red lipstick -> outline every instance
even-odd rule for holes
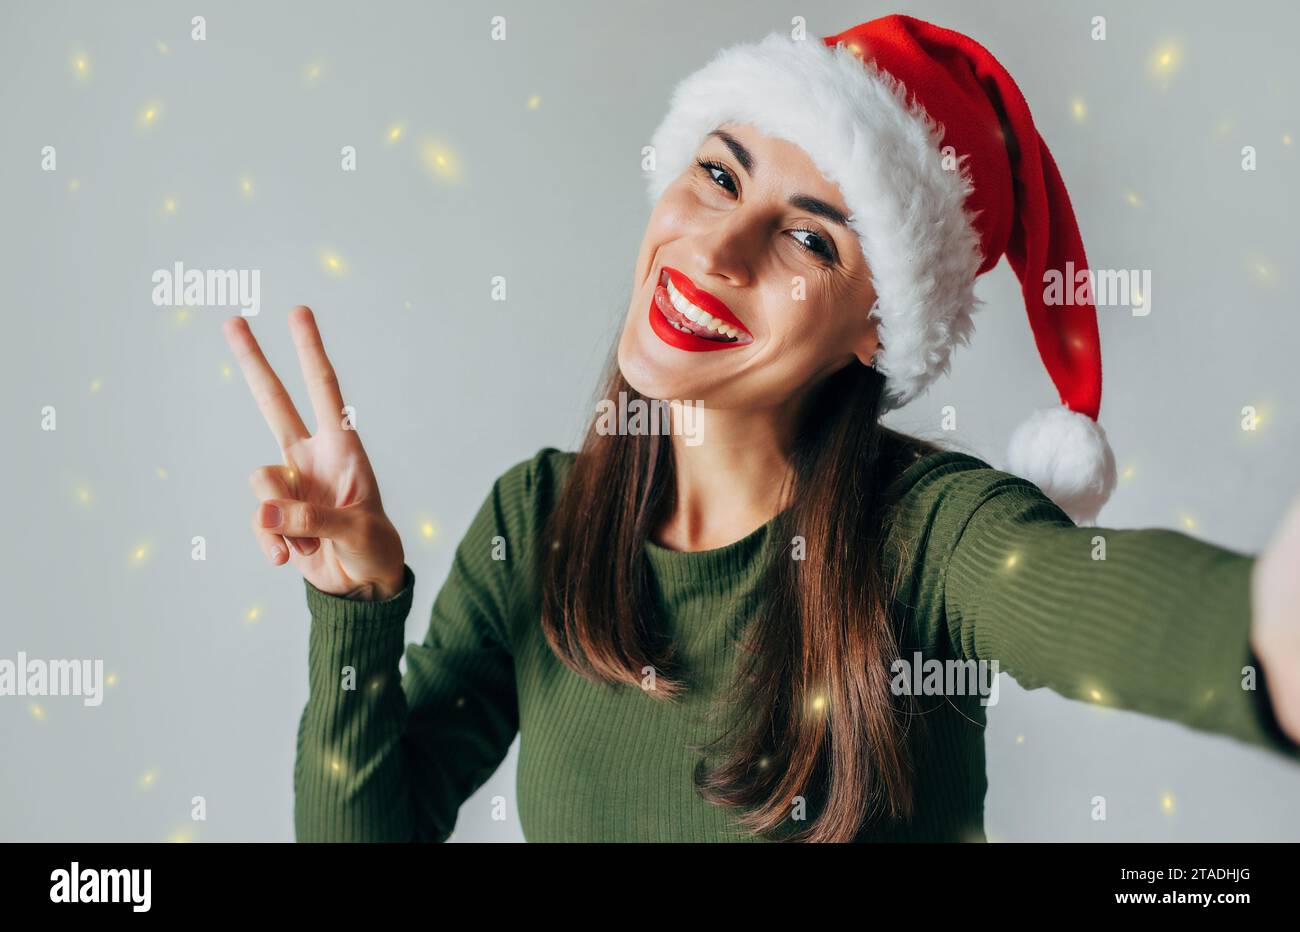
[[[698,287],[683,272],[665,266],[660,272],[649,310],[651,328],[660,339],[674,348],[695,352],[712,351],[746,345],[753,342],[753,336],[724,302]]]

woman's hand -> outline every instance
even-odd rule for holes
[[[1296,497],[1268,548],[1256,559],[1251,581],[1253,612],[1250,642],[1263,667],[1275,717],[1279,725],[1293,741],[1300,742],[1300,497]]]
[[[326,354],[311,310],[300,305],[290,312],[289,323],[317,422],[316,434],[309,433],[286,390],[266,360],[244,317],[229,318],[222,328],[253,395],[282,450],[284,464],[259,467],[249,480],[260,503],[253,515],[253,532],[268,560],[276,566],[291,561],[314,587],[334,595],[371,599],[387,599],[401,591],[405,576],[404,552],[398,532],[383,511],[376,480],[355,428],[344,426],[343,402],[336,376]]]

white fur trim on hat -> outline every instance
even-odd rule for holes
[[[1051,408],[1038,410],[1016,428],[1009,442],[1006,471],[1027,479],[1035,484],[1079,525],[1091,525],[1115,488],[1117,479],[1115,460],[1104,430],[1093,418],[1061,405]]]
[[[707,134],[729,120],[747,124],[801,146],[825,177],[840,188],[870,268],[878,300],[871,312],[879,319],[877,368],[886,379],[882,407],[887,410],[903,406],[949,370],[951,348],[968,343],[978,302],[973,287],[982,259],[980,239],[964,201],[973,186],[964,156],[947,169],[940,148],[942,130],[890,75],[841,46],[829,47],[818,37],[796,42],[775,31],[760,41],[727,47],[675,88],[668,113],[652,137],[656,168],[647,176],[651,204],[687,168]]]

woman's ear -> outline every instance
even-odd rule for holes
[[[879,351],[883,350],[883,346],[879,346],[878,348],[865,353],[859,352],[855,354],[861,363],[865,366],[874,368],[876,364]]]
[[[862,364],[869,367],[874,365],[878,353],[885,348],[878,338],[878,325],[876,320],[872,318],[870,326],[854,348],[854,354]]]

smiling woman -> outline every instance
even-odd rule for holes
[[[415,583],[356,432],[337,428],[342,395],[308,309],[290,317],[319,425],[312,437],[240,319],[226,331],[289,464],[254,472],[254,532],[271,563],[297,565],[308,585],[311,691],[298,734],[295,821],[299,840],[447,840],[461,804],[490,777],[520,734],[518,815],[530,841],[778,841],[983,840],[985,703],[955,678],[898,675],[900,669],[996,669],[1074,699],[1144,712],[1300,758],[1295,564],[1300,555],[1300,508],[1263,561],[1168,530],[1087,527],[1114,487],[1114,458],[1099,425],[1100,360],[1094,307],[1044,305],[1042,275],[1085,257],[1066,191],[1015,84],[989,53],[964,35],[893,15],[818,42],[777,37],[728,49],[680,85],[654,140],[661,169],[649,179],[653,209],[633,271],[633,294],[604,386],[603,409],[684,399],[710,421],[704,443],[671,431],[614,430],[597,418],[576,454],[545,448],[499,476],[459,545],[422,643],[407,646],[405,675],[398,668]],[[883,427],[880,416],[923,392],[970,334],[974,279],[1006,255],[1021,280],[1031,328],[1063,404],[1034,416],[1013,440],[1009,471]],[[340,683],[340,670],[369,685],[362,695]]]
[[[730,124],[707,135],[693,163],[664,191],[655,204],[638,256],[635,290],[618,350],[618,367],[637,390],[650,397],[704,398],[710,408],[765,407],[781,404],[851,361],[869,363],[878,347],[876,322],[865,312],[876,300],[870,270],[856,235],[849,227],[841,196],[800,147],[742,124]],[[721,349],[733,351],[700,359],[693,352]],[[728,343],[718,340],[719,328],[723,337],[745,337]],[[697,282],[686,269],[708,278]]]

